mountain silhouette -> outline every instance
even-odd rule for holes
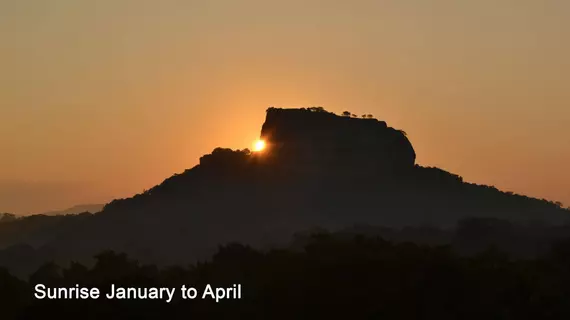
[[[44,215],[51,216],[56,215],[61,215],[78,214],[86,212],[92,213],[96,213],[101,211],[104,207],[106,205],[102,204],[84,204],[80,205],[76,205],[72,207],[62,210],[49,211],[41,214]]]
[[[174,175],[155,187],[129,198],[111,201],[100,213],[54,217],[28,217],[0,224],[1,245],[5,248],[0,254],[0,264],[23,273],[33,270],[48,259],[60,262],[76,261],[89,262],[92,256],[104,250],[123,252],[140,261],[162,265],[185,264],[210,257],[220,245],[237,241],[258,248],[269,248],[287,243],[295,233],[316,228],[339,231],[382,233],[419,241],[450,241],[457,238],[439,230],[455,228],[466,234],[475,229],[475,239],[483,229],[493,236],[512,229],[510,224],[545,227],[533,233],[550,238],[566,233],[570,214],[557,203],[501,191],[493,187],[464,182],[461,177],[438,168],[416,165],[416,153],[406,133],[369,116],[357,118],[347,111],[340,116],[320,108],[294,109],[269,108],[260,136],[266,143],[266,148],[258,152],[217,148],[210,154],[202,156],[198,165],[179,174]],[[462,240],[463,248],[473,250],[478,246]],[[18,231],[34,229],[26,237],[18,236]]]

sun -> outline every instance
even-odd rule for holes
[[[265,149],[266,145],[265,141],[261,140],[257,140],[254,144],[253,147],[253,151],[258,152],[259,152]]]

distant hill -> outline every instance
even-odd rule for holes
[[[356,118],[350,115],[339,116],[320,108],[298,109],[280,109],[270,108],[260,134],[268,146],[261,152],[218,148],[200,158],[199,165],[171,177],[151,189],[127,199],[118,199],[107,204],[101,212],[91,215],[36,218],[32,217],[0,225],[0,233],[12,234],[1,242],[5,250],[0,253],[0,264],[19,270],[32,270],[45,260],[67,261],[72,260],[88,261],[94,254],[107,249],[124,252],[141,261],[160,264],[184,264],[209,257],[221,244],[237,241],[261,248],[283,245],[296,232],[320,228],[336,231],[349,229],[385,233],[401,240],[459,242],[466,248],[475,248],[487,238],[507,242],[511,251],[523,254],[535,254],[543,247],[544,240],[566,235],[569,212],[556,203],[501,191],[493,187],[464,182],[461,176],[436,168],[424,167],[415,163],[416,154],[405,132],[370,117]],[[19,230],[31,230],[26,238],[21,238]],[[528,238],[537,240],[532,243],[511,241]],[[41,221],[50,227],[43,228],[32,221]],[[502,234],[517,235],[506,239]]]
[[[60,215],[77,214],[85,212],[96,213],[100,212],[104,208],[105,204],[86,204],[82,205],[78,205],[62,210],[51,211],[40,214],[42,215],[51,216]]]

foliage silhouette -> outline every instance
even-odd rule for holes
[[[570,289],[570,241],[560,242],[546,255],[533,259],[515,259],[492,247],[474,256],[466,257],[457,254],[449,246],[422,246],[406,242],[398,243],[387,241],[379,237],[349,236],[333,233],[311,234],[302,249],[277,249],[261,252],[250,247],[234,243],[220,247],[212,259],[186,267],[179,266],[160,269],[154,266],[142,265],[122,254],[105,252],[97,256],[95,265],[89,269],[75,263],[61,269],[52,264],[41,268],[25,283],[0,268],[0,295],[3,299],[3,319],[36,319],[52,315],[62,319],[116,319],[133,318],[142,319],[187,318],[197,316],[210,318],[279,319],[349,318],[354,319],[388,318],[409,319],[563,319],[570,315],[570,306],[567,299]],[[171,303],[152,300],[39,300],[33,298],[33,287],[39,283],[61,286],[79,285],[99,288],[104,295],[112,283],[118,286],[144,288],[193,286],[200,290],[208,284],[218,287],[227,287],[237,283],[242,285],[243,295],[241,300],[223,300],[218,303],[208,299],[182,300],[179,293]]]

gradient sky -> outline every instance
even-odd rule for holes
[[[323,1],[217,0],[206,1],[146,0],[0,0],[0,211],[28,214],[69,207],[76,204],[106,202],[114,198],[131,196],[159,183],[169,176],[197,164],[199,157],[216,147],[247,148],[258,137],[267,107],[320,106],[337,113],[347,110],[357,114],[369,113],[408,133],[422,165],[436,166],[461,175],[468,181],[493,185],[505,190],[570,203],[570,0],[474,0],[470,1],[380,0]]]

